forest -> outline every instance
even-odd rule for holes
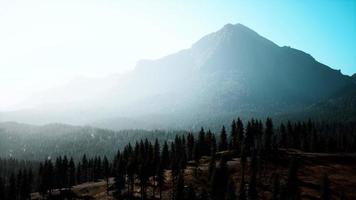
[[[220,132],[215,133],[202,127],[198,133],[183,132],[175,135],[173,139],[162,139],[158,133],[156,139],[144,138],[117,148],[115,156],[89,156],[83,153],[80,159],[75,159],[71,156],[65,155],[38,161],[30,161],[8,158],[0,160],[0,199],[9,200],[22,200],[33,199],[36,192],[38,199],[90,199],[90,197],[79,197],[71,191],[73,187],[84,183],[104,181],[106,195],[112,199],[161,199],[184,200],[201,199],[222,200],[267,199],[282,200],[311,199],[303,189],[307,183],[300,180],[300,169],[310,164],[310,155],[325,155],[314,159],[320,164],[324,158],[329,162],[336,162],[340,165],[354,166],[356,162],[354,154],[356,150],[356,124],[349,122],[342,123],[320,122],[310,120],[302,122],[289,122],[274,125],[272,119],[268,118],[263,122],[254,118],[245,123],[240,118],[233,120],[228,130],[223,126]],[[328,172],[321,172],[320,176],[313,187],[317,192],[313,198],[326,200],[331,199],[352,199],[356,195],[349,191],[342,191],[342,184],[339,191],[332,189]]]

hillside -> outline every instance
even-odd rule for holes
[[[175,135],[185,133],[184,131],[163,131],[155,130],[151,131],[143,130],[128,130],[114,131],[106,129],[102,129],[86,126],[87,127],[65,125],[63,124],[50,124],[42,126],[36,126],[11,122],[0,123],[0,157],[5,158],[11,158],[31,160],[41,160],[47,158],[53,158],[64,155],[72,156],[77,160],[81,158],[83,151],[88,155],[86,156],[104,155],[112,157],[116,154],[117,149],[122,147],[131,142],[146,138],[152,141],[159,137],[159,141],[166,139],[170,140],[174,138]]]
[[[281,150],[281,157],[277,160],[268,162],[258,176],[261,181],[257,188],[258,194],[258,199],[272,199],[273,183],[273,176],[279,175],[281,183],[286,182],[288,175],[288,167],[289,157],[298,157],[301,161],[298,173],[298,178],[300,181],[301,199],[320,199],[320,187],[322,174],[326,172],[329,176],[331,192],[333,199],[339,199],[342,194],[346,195],[348,199],[352,199],[356,198],[356,192],[353,190],[356,183],[356,155],[352,154],[347,155],[335,154],[307,153],[291,149],[287,150]],[[194,188],[196,197],[202,196],[202,193],[209,191],[209,164],[211,157],[203,157],[199,162],[198,168],[192,161],[184,171],[184,187],[187,193],[190,187]],[[106,192],[106,181],[102,180],[80,184],[72,187],[71,192],[63,193],[62,195],[71,194],[72,198],[100,200],[115,199],[113,196],[114,192],[113,187],[114,178],[109,179],[109,193]],[[230,176],[236,184],[241,182],[241,163],[239,157],[232,157],[227,163]],[[162,200],[171,199],[172,191],[172,183],[171,170],[165,170],[165,180],[166,180],[162,196]],[[153,198],[153,192],[155,187],[153,183],[149,183],[147,199],[158,199],[160,193],[156,192]],[[135,192],[134,196],[140,199],[140,185],[137,183],[134,190]],[[40,195],[33,192],[31,200],[40,199]],[[60,195],[59,191],[55,190],[52,194],[55,196]],[[238,189],[240,185],[235,185],[236,195],[238,195]],[[250,164],[247,170],[250,174]],[[224,152],[224,154],[231,154],[231,152]],[[215,165],[219,166],[218,160]],[[244,177],[249,180],[248,176]]]
[[[219,127],[233,118],[237,115],[245,117],[262,117],[271,116],[277,118],[299,117],[303,118],[310,113],[316,113],[318,118],[328,118],[335,105],[346,118],[354,115],[346,111],[350,109],[341,105],[345,101],[349,101],[355,94],[351,92],[356,88],[354,78],[342,74],[339,70],[335,70],[317,61],[310,55],[300,50],[285,46],[281,47],[245,26],[240,24],[227,24],[219,30],[203,37],[189,48],[156,60],[143,60],[139,62],[134,70],[115,79],[111,76],[108,84],[103,80],[97,80],[100,84],[91,91],[71,90],[71,88],[84,88],[79,86],[71,87],[70,85],[58,95],[52,96],[52,92],[48,92],[47,99],[59,99],[54,103],[42,102],[43,106],[0,114],[0,121],[16,120],[22,122],[42,124],[56,122],[82,125],[87,124],[104,128],[116,129],[137,128],[168,128],[183,129],[190,128],[195,129],[207,125]],[[75,96],[91,96],[96,96],[86,101],[81,100]],[[100,85],[104,85],[102,92],[97,93],[100,89]],[[72,95],[66,95],[66,90]],[[347,106],[355,107],[353,103]],[[65,103],[59,100],[66,99]]]

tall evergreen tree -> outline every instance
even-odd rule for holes
[[[236,126],[237,142],[237,149],[240,153],[242,145],[244,138],[244,127],[241,119],[239,117],[236,122]]]
[[[10,176],[7,192],[7,199],[11,200],[15,200],[17,199],[17,195],[16,180],[15,175],[13,172]]]
[[[219,165],[219,167],[215,169],[211,178],[211,182],[210,184],[211,190],[210,188],[212,199],[216,200],[225,199],[225,195],[227,190],[228,174],[228,172],[226,160],[223,156],[220,160]]]
[[[106,156],[104,156],[103,163],[104,173],[106,184],[106,189],[108,195],[109,189],[109,183],[110,169],[109,162]]]
[[[193,134],[189,133],[187,136],[187,159],[189,160],[193,160],[193,153],[195,141]]]
[[[329,179],[327,175],[328,174],[323,174],[321,180],[320,188],[321,196],[321,200],[331,200],[331,196],[330,185]]]
[[[5,182],[1,176],[0,177],[0,198],[1,200],[5,200]]]
[[[257,195],[257,157],[256,152],[253,152],[252,158],[251,161],[251,172],[250,179],[248,187],[248,196],[250,200],[256,200],[258,196]]]
[[[115,165],[114,172],[115,173],[114,184],[116,191],[114,194],[117,199],[120,199],[121,197],[122,190],[124,189],[125,185],[126,178],[125,177],[125,170],[126,164],[124,159],[119,150],[116,155],[117,164]]]
[[[197,199],[195,190],[194,189],[192,185],[191,184],[188,188],[188,192],[186,200],[196,200]]]
[[[162,199],[162,191],[165,183],[164,168],[164,167],[161,163],[158,167],[157,172],[157,185],[159,189],[159,198]]]
[[[237,198],[236,191],[236,187],[235,183],[231,177],[228,182],[226,198],[224,199],[229,200],[236,200]]]
[[[230,142],[230,149],[235,150],[237,150],[238,146],[238,137],[237,126],[235,120],[233,120],[231,126]]]
[[[272,200],[280,200],[281,185],[280,184],[279,175],[277,174],[273,174],[272,177]]]
[[[199,133],[198,142],[198,150],[197,155],[199,158],[204,155],[208,155],[208,150],[207,148],[205,138],[206,140],[205,133],[205,132],[203,128],[202,127]]]
[[[182,173],[180,172],[177,178],[177,180],[174,185],[173,200],[184,200],[184,177]]]
[[[228,146],[227,136],[225,128],[225,126],[223,126],[221,131],[219,145],[219,151],[223,151],[227,150]]]
[[[266,128],[264,134],[264,150],[267,155],[269,155],[271,153],[272,147],[272,139],[274,131],[273,130],[273,123],[271,118],[267,118],[266,123]]]
[[[167,169],[169,165],[170,160],[169,155],[169,149],[167,141],[165,141],[161,154],[161,163],[165,169]]]
[[[298,162],[296,158],[292,158],[290,164],[288,172],[288,176],[286,188],[286,193],[288,196],[288,200],[299,200],[300,198],[299,183],[297,175],[298,169]]]
[[[237,199],[242,200],[246,200],[246,196],[245,183],[245,179],[243,173],[244,175],[244,172],[242,168],[242,173],[241,178],[239,192],[239,198]]]
[[[69,179],[68,177],[69,185],[68,183],[69,187],[70,187],[74,186],[76,183],[75,178],[76,180],[76,176],[75,171],[76,169],[74,161],[72,157],[71,156],[68,166],[68,173]]]
[[[241,147],[240,165],[241,172],[240,179],[241,177],[239,192],[239,200],[245,200],[247,196],[246,194],[245,185],[245,172],[247,159],[246,154],[246,149],[244,144],[242,144]]]
[[[279,147],[280,146],[282,148],[286,148],[288,144],[288,138],[285,125],[282,122],[279,129],[280,133]]]
[[[209,169],[208,173],[209,171],[208,175],[209,181],[212,177],[214,172],[215,172],[216,168],[216,157],[214,156],[212,156],[209,163]]]

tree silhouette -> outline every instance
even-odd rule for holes
[[[329,200],[331,199],[331,195],[329,179],[327,175],[328,174],[323,174],[321,180],[320,188],[321,196],[321,200]]]
[[[296,158],[292,158],[290,162],[290,164],[288,172],[288,177],[286,187],[286,193],[288,196],[287,198],[290,200],[296,200],[300,199],[299,183],[297,175],[298,169],[298,161]]]
[[[228,149],[227,135],[226,133],[225,126],[223,126],[221,131],[219,145],[219,151],[224,151]]]

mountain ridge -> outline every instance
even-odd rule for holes
[[[222,124],[238,115],[248,117],[285,116],[292,116],[305,110],[310,107],[317,110],[318,102],[326,102],[342,91],[356,88],[354,78],[342,74],[339,70],[335,70],[315,60],[311,55],[299,50],[285,46],[281,47],[249,28],[241,24],[227,24],[217,31],[204,36],[189,48],[156,60],[144,60],[139,62],[134,70],[126,75],[123,81],[118,81],[108,93],[97,99],[87,108],[80,106],[81,110],[72,105],[62,112],[56,112],[52,117],[57,120],[51,122],[63,122],[67,123],[71,120],[82,119],[78,124],[93,124],[111,128],[115,127],[107,124],[101,119],[111,120],[110,124],[122,124],[120,120],[126,121],[134,126],[135,122],[145,124],[144,128],[173,128],[197,127],[201,124],[212,123]],[[42,116],[46,118],[51,114],[50,110]],[[100,121],[104,123],[95,123]]]

